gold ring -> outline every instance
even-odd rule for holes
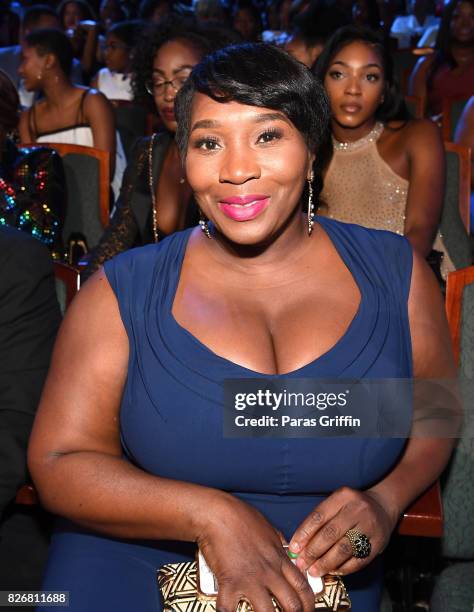
[[[344,535],[349,539],[352,549],[352,553],[355,558],[363,559],[369,557],[371,550],[371,544],[369,539],[367,536],[356,529],[350,529]]]

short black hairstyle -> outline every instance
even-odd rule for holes
[[[131,20],[116,22],[107,30],[107,35],[112,34],[128,47],[133,48],[138,41],[139,37],[145,26],[145,22],[137,19],[138,20]]]
[[[236,33],[223,27],[207,25],[197,25],[194,19],[175,16],[171,16],[148,28],[135,47],[132,57],[132,87],[135,101],[149,106],[152,111],[155,107],[152,97],[148,92],[146,86],[152,77],[153,64],[155,56],[161,47],[168,42],[178,40],[186,42],[203,56],[225,46],[241,40],[240,36]]]
[[[362,42],[375,49],[380,58],[384,75],[385,85],[384,100],[375,113],[375,118],[384,123],[394,120],[408,120],[412,118],[409,112],[403,96],[394,75],[393,61],[387,45],[384,41],[383,35],[366,27],[350,26],[343,27],[336,31],[327,42],[313,69],[314,74],[322,83],[334,58],[341,49],[354,42]]]
[[[22,18],[22,25],[23,29],[31,29],[35,28],[43,16],[47,15],[53,17],[57,19],[59,24],[59,18],[55,10],[51,6],[44,4],[36,4],[32,6],[27,8],[26,8]]]
[[[35,48],[38,54],[42,56],[51,53],[56,57],[61,68],[67,77],[70,73],[73,59],[73,49],[70,40],[63,31],[56,29],[46,28],[44,29],[39,29],[29,33],[25,38],[25,43],[30,47]]]
[[[285,114],[302,135],[310,151],[319,154],[328,137],[330,113],[328,100],[322,85],[307,68],[284,51],[272,45],[263,43],[245,43],[227,47],[208,56],[194,68],[189,79],[178,93],[175,102],[175,111],[178,125],[176,140],[182,157],[184,158],[189,136],[192,101],[195,94],[199,92],[221,103],[232,101],[247,105],[277,110]]]

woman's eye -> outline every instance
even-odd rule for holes
[[[380,77],[379,75],[375,73],[371,73],[366,75],[367,80],[371,82],[375,82],[379,81]]]
[[[214,151],[218,149],[219,148],[219,144],[217,140],[216,139],[206,138],[202,138],[195,142],[195,148],[200,149],[206,151]]]
[[[342,72],[335,70],[334,70],[330,72],[329,75],[332,79],[337,80],[341,79],[343,76]]]
[[[282,135],[280,131],[274,130],[268,130],[261,134],[258,138],[257,142],[260,143],[267,143],[280,139]]]

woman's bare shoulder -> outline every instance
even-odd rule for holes
[[[435,143],[439,143],[441,139],[441,134],[439,128],[434,122],[429,119],[413,119],[406,121],[392,121],[387,124],[388,128],[401,143],[408,147],[420,148]]]

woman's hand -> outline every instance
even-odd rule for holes
[[[314,610],[314,596],[305,576],[289,559],[283,547],[284,540],[282,535],[270,525],[264,517],[254,508],[232,496],[226,496],[218,501],[212,509],[207,509],[206,524],[197,540],[198,544],[218,582],[217,611],[222,612],[233,612],[240,600],[245,599],[250,602],[254,610],[261,612],[273,612],[272,595],[277,599],[283,610],[290,612],[309,612]]]
[[[322,576],[328,573],[349,574],[357,571],[372,561],[386,546],[399,517],[398,509],[394,508],[389,510],[374,491],[361,492],[347,487],[344,487],[336,491],[314,509],[297,529],[290,542],[290,551],[298,553],[297,566],[303,571],[308,570],[312,576]],[[354,557],[351,544],[345,533],[351,529],[355,529],[368,537],[371,545],[370,555],[363,559]]]

